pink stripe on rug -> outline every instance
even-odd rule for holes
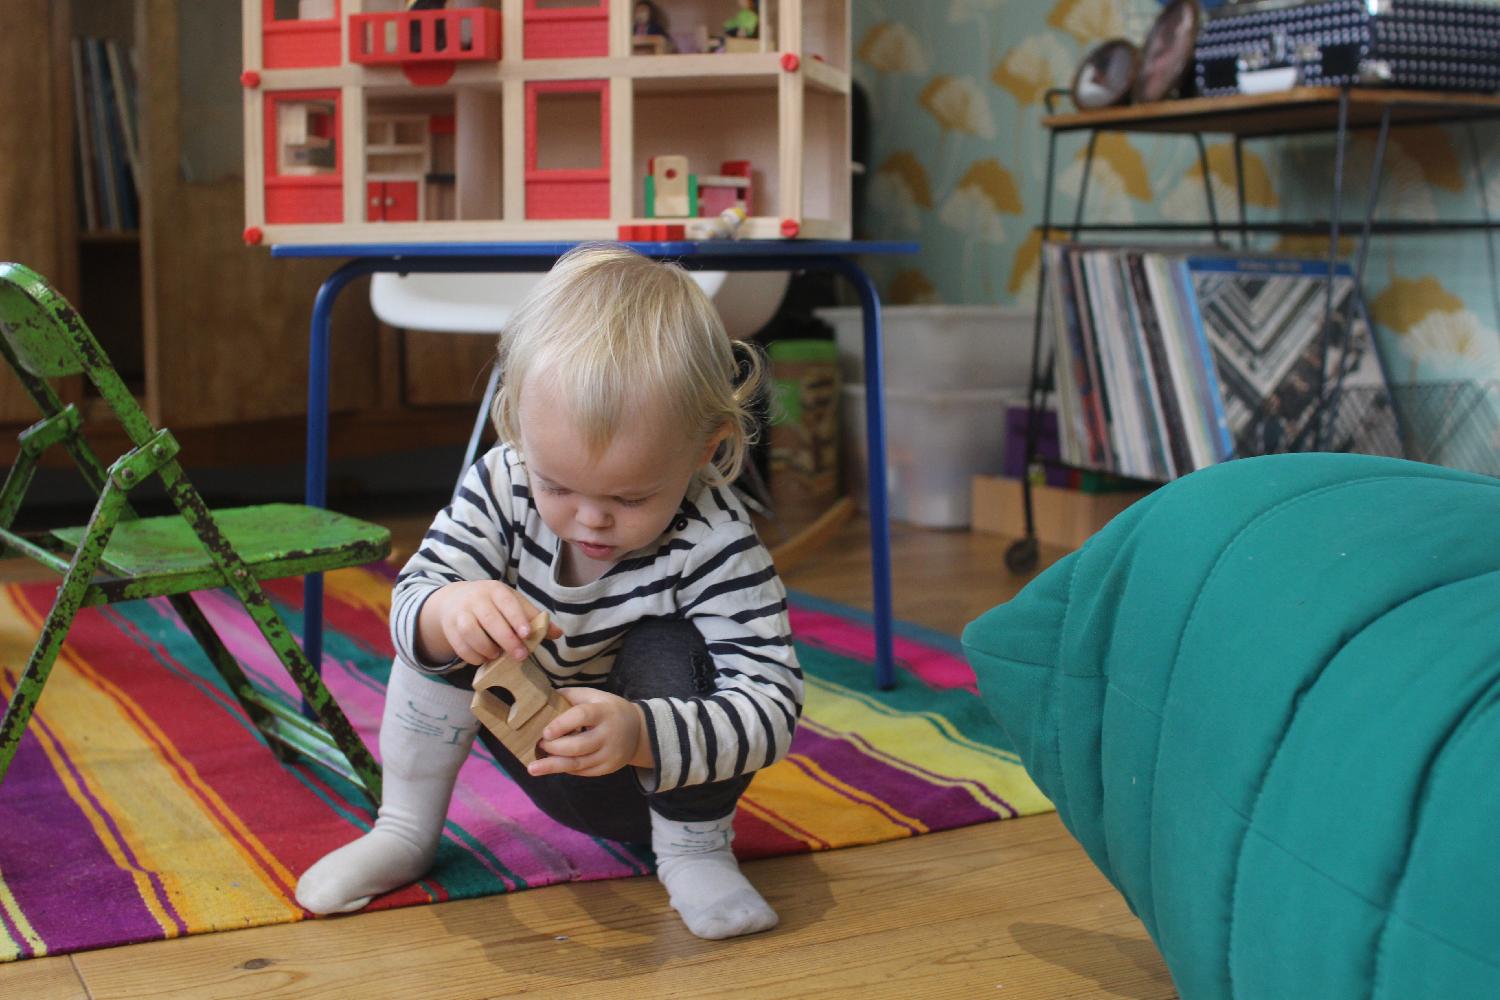
[[[448,815],[449,839],[499,878],[505,879],[489,858],[452,833],[453,824],[481,843],[503,843],[504,852],[495,857],[531,885],[559,880],[556,873],[561,866],[573,878],[583,871],[596,878],[634,872],[592,838],[556,823],[539,811],[526,794],[491,760],[478,753],[463,766]],[[254,682],[277,691],[294,704],[300,698],[297,688],[251,621],[240,610],[237,600],[222,593],[199,595],[204,612]],[[360,672],[356,665],[329,654],[323,657],[324,680],[356,730],[379,759],[378,734],[384,706],[384,689]],[[511,835],[500,839],[491,834],[498,827]],[[533,836],[526,831],[543,831]]]
[[[792,604],[789,610],[793,633],[798,641],[816,645],[837,653],[870,662],[875,658],[874,632],[870,627],[851,620]],[[944,689],[962,689],[978,695],[977,683],[971,667],[960,656],[900,635],[893,637],[893,653],[896,663],[932,687]]]

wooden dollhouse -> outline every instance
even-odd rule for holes
[[[269,244],[707,238],[721,216],[735,220],[741,238],[846,238],[850,237],[849,0],[419,0],[408,9],[407,0],[243,0],[247,242]]]

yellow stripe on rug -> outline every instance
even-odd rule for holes
[[[37,933],[22,911],[4,877],[4,873],[0,871],[0,909],[4,910],[7,919],[21,936],[25,944],[29,947],[31,956],[41,957],[47,954],[46,944]],[[4,940],[0,940],[0,961],[9,961],[17,958],[21,955],[20,942],[12,941],[7,933]]]
[[[342,603],[369,611],[381,620],[388,620],[393,581],[370,571],[356,568],[336,570],[325,575],[325,592],[327,596],[338,598]]]
[[[1039,791],[1015,755],[967,738],[947,719],[933,712],[909,712],[893,708],[871,697],[826,680],[811,676],[806,678],[807,696],[803,723],[825,735],[846,738],[858,733],[863,751],[887,765],[934,783],[965,789],[978,803],[1005,815],[1012,806],[1023,815],[1052,809],[1050,801]]]
[[[289,901],[276,879],[296,881],[243,827],[233,832],[204,805],[218,800],[143,711],[64,646],[38,707],[44,709],[49,699],[69,707],[69,727],[46,727],[65,736],[49,738],[41,726],[30,726],[69,794],[117,865],[131,875],[146,906],[167,937],[179,936],[178,917],[189,930],[219,929],[301,918],[301,910]],[[41,626],[31,609],[0,594],[0,617],[13,612]],[[197,873],[212,873],[215,891],[205,892],[194,882]],[[275,870],[269,873],[260,858],[269,859]],[[162,830],[174,831],[170,840],[159,837]],[[247,835],[250,848],[237,841]]]
[[[818,850],[878,842],[910,836],[928,828],[881,801],[834,778],[804,755],[794,754],[757,774],[740,801],[741,806],[782,832]]]

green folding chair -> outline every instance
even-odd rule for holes
[[[0,556],[27,556],[63,575],[56,598],[0,724],[0,782],[4,777],[75,616],[82,607],[165,595],[275,754],[288,762],[303,753],[353,780],[376,805],[380,795],[380,770],[261,587],[261,581],[375,562],[389,553],[389,531],[379,526],[310,506],[271,504],[210,512],[176,460],[180,447],[168,430],[154,428],[76,311],[35,272],[15,263],[0,263],[0,350],[42,412],[42,419],[20,434],[19,454],[0,490]],[[291,676],[315,719],[254,687],[190,594],[220,588],[232,590]],[[58,444],[65,448],[98,499],[86,526],[22,533],[11,530],[42,453]],[[83,438],[78,408],[63,404],[45,379],[81,375],[91,382],[134,446],[106,467]],[[130,493],[154,477],[162,482],[176,514],[139,518],[129,503]]]

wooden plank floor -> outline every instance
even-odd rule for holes
[[[291,997],[485,997],[518,995],[663,997],[890,998],[995,996],[1164,998],[1175,996],[1169,976],[1143,928],[1057,820],[1048,814],[866,847],[752,862],[745,870],[782,916],[773,932],[729,942],[701,942],[684,929],[653,878],[546,887],[517,894],[216,934],[0,965],[0,997],[176,998]],[[893,532],[897,616],[952,634],[984,610],[1014,593],[1017,583],[1002,567],[1004,540],[961,532],[931,532],[896,526]],[[854,521],[818,555],[786,575],[791,588],[868,609],[870,581],[865,521]],[[407,552],[426,524],[425,518],[387,519]]]

